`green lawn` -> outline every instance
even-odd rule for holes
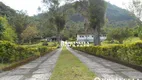
[[[93,80],[95,78],[95,74],[88,69],[87,66],[86,66],[80,61],[79,60],[79,59],[72,54],[65,48],[63,48],[63,51],[62,51],[60,56],[58,60],[52,75],[50,80]]]
[[[131,44],[137,42],[142,42],[142,40],[139,39],[141,38],[135,37],[131,37],[126,39],[123,41],[123,44]],[[104,41],[100,43],[102,44],[100,45],[105,46],[109,46],[117,44],[119,44],[116,40],[115,43],[108,43],[108,41]],[[93,44],[92,43],[92,45],[93,45]]]
[[[25,44],[21,46],[25,47],[33,47],[42,46],[43,42],[38,42],[40,43],[32,44]],[[58,42],[46,42],[48,43],[48,47],[57,47],[58,46]]]
[[[123,41],[124,44],[129,44],[137,42],[141,42],[142,40],[139,39],[141,38],[135,37],[131,37]]]

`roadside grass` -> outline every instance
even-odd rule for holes
[[[33,47],[31,48],[35,47],[42,46],[43,42],[38,42],[40,43],[32,44],[25,44],[20,46],[27,47]],[[58,46],[58,42],[47,42],[48,44],[47,48],[48,47],[57,47]]]
[[[123,41],[124,44],[129,44],[137,42],[142,42],[142,40],[139,39],[141,38],[135,37],[131,37]]]
[[[88,69],[87,66],[86,66],[80,61],[79,60],[79,59],[72,54],[65,48],[64,47],[61,53],[61,55],[60,55],[54,70],[50,80],[93,80],[95,78],[95,74]]]
[[[38,42],[40,43],[32,44],[26,44],[20,46],[27,47],[33,47],[42,46],[42,42]]]
[[[139,39],[141,38],[135,37],[131,37],[126,39],[123,41],[123,44],[131,44],[137,42],[142,42],[142,40]],[[105,46],[110,46],[119,44],[116,40],[115,43],[109,43],[107,40],[100,43],[102,44],[100,45]]]
[[[58,42],[48,42],[48,46],[51,47],[55,47],[59,46]]]
[[[0,70],[2,70],[4,68],[9,66],[11,64],[4,64],[0,63]]]

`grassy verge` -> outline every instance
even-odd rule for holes
[[[0,70],[1,70],[6,67],[10,65],[8,64],[4,64],[0,63]]]
[[[95,74],[93,72],[89,71],[89,69],[80,61],[78,61],[80,60],[68,51],[68,50],[64,48],[57,62],[57,64],[54,70],[50,80],[93,80],[95,78]]]

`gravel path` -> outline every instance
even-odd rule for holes
[[[115,63],[111,61],[106,60],[101,58],[90,55],[79,51],[73,50],[69,48],[67,49],[74,54],[74,55],[80,59],[80,61],[81,61],[86,65],[87,65],[89,69],[95,73],[98,77],[99,78],[106,80],[125,80],[123,79],[127,80],[132,79],[132,80],[134,79],[138,80],[142,80],[142,73],[129,67],[127,67],[123,65],[116,63]],[[101,79],[97,79],[95,80],[99,80]]]
[[[59,49],[57,50],[52,52],[48,54],[33,61],[32,61],[29,63],[19,67],[13,70],[1,73],[0,74],[0,80],[49,80],[49,79],[54,68],[57,60],[61,52],[61,49]]]

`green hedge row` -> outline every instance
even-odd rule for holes
[[[20,45],[17,45],[13,43],[6,41],[0,41],[0,63],[8,63],[15,62],[26,59],[31,57],[43,55],[43,53],[49,52],[55,49],[56,48],[51,48],[44,46],[39,46],[35,48],[34,46],[34,48],[24,47]]]
[[[133,44],[128,45],[124,45],[122,44],[118,45],[106,46],[98,46],[82,47],[74,47],[74,49],[78,50],[94,55],[107,58],[110,59],[108,58],[113,59],[119,61],[120,61],[131,64],[135,65],[142,66],[142,42],[138,42]]]

